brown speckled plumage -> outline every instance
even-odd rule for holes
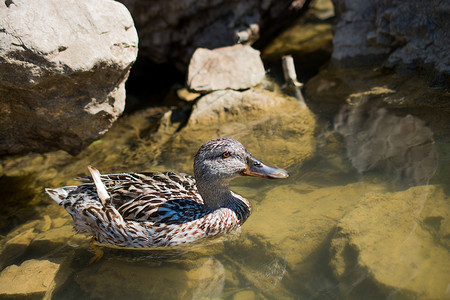
[[[216,139],[206,143],[199,149],[194,162],[195,179],[189,175],[171,172],[159,173],[127,173],[100,175],[97,184],[93,183],[93,176],[78,178],[84,183],[79,186],[62,187],[57,189],[46,189],[48,194],[71,214],[76,231],[92,236],[97,244],[111,247],[136,248],[153,248],[178,245],[195,241],[229,232],[241,226],[251,213],[250,203],[241,196],[230,191],[227,182],[238,175],[260,176],[270,178],[286,178],[288,173],[283,170],[266,166],[252,157],[250,153],[237,141],[230,139]],[[106,189],[106,198],[99,193],[101,189]]]

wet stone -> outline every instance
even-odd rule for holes
[[[375,109],[380,103],[383,107],[390,108],[398,115],[404,115],[411,114],[425,121],[434,133],[434,139],[449,140],[450,123],[448,119],[450,108],[450,95],[446,89],[436,87],[430,88],[426,77],[417,75],[401,75],[393,73],[384,73],[380,70],[372,67],[345,69],[324,69],[318,74],[307,82],[304,89],[305,97],[309,100],[308,104],[312,111],[320,110],[321,114],[333,117],[338,113],[343,104],[355,105],[367,99]]]
[[[47,260],[39,260],[34,259],[23,262],[20,266],[12,265],[4,269],[0,274],[0,298],[15,298],[40,299],[53,288],[55,277],[59,269],[60,265],[59,263],[55,263]]]
[[[372,291],[375,286],[380,297],[388,298],[404,297],[430,299],[443,299],[449,296],[448,291],[450,260],[449,250],[442,241],[448,239],[450,211],[449,200],[440,187],[434,186],[417,186],[401,192],[383,194],[379,193],[368,193],[362,202],[339,222],[338,229],[333,239],[331,252],[332,256],[331,266],[340,283],[343,295],[352,299],[361,299],[369,296],[365,291]]]
[[[385,109],[374,104],[367,98],[360,100],[362,96],[358,95],[359,101],[357,105],[344,106],[336,117],[334,125],[336,132],[340,133],[345,140],[347,155],[354,168],[361,174],[374,170],[384,170],[384,176],[396,185],[406,187],[427,184],[436,171],[438,164],[438,155],[433,137],[433,133],[426,123],[419,118],[410,115],[399,117]]]
[[[318,189],[307,184],[287,185],[275,187],[267,192],[259,203],[253,203],[253,213],[243,227],[243,234],[256,235],[263,242],[270,244],[274,252],[285,258],[289,268],[295,269],[307,259],[311,259],[311,257],[328,237],[333,230],[337,222],[344,214],[347,209],[357,204],[368,189],[377,189],[373,185],[358,183],[342,186],[331,187]]]
[[[237,293],[233,296],[233,300],[252,300],[257,299],[257,295],[252,291],[246,290],[248,291],[242,291]]]
[[[35,252],[44,254],[50,248],[54,248],[58,246],[63,246],[67,244],[67,242],[74,238],[76,239],[80,239],[86,240],[87,238],[82,235],[77,235],[74,230],[72,224],[67,224],[57,228],[53,228],[35,235],[37,236],[33,240],[30,246]]]
[[[13,263],[24,254],[27,250],[32,241],[37,235],[39,231],[35,229],[43,222],[39,220],[35,220],[26,223],[18,227],[9,233],[0,243],[0,269]]]
[[[28,248],[28,247],[37,234],[32,227],[26,230],[11,237],[6,239],[5,243],[2,245],[0,253],[0,269],[11,264],[18,258],[24,254]]]
[[[214,298],[220,297],[225,280],[225,273],[223,265],[217,260],[211,257],[190,261],[188,270],[184,264],[171,264],[159,266],[149,265],[145,261],[141,262],[138,261],[134,262],[116,259],[104,260],[77,273],[75,279],[80,286],[91,298],[102,299],[110,299],[118,295],[129,299],[144,298],[150,295],[156,299],[191,299]]]
[[[235,278],[227,278],[227,287],[232,290],[237,288],[242,290],[242,286],[251,287],[253,291],[264,291],[266,296],[270,298],[277,298],[277,294],[285,291],[281,283],[286,273],[286,260],[277,253],[266,248],[266,244],[255,236],[248,238],[241,238],[234,241],[233,247],[226,248],[223,254],[229,263],[232,256],[233,257],[232,264],[228,264],[227,267],[231,274],[234,274]]]
[[[225,281],[225,271],[224,267],[220,261],[213,258],[204,258],[206,259],[201,259],[197,265],[186,273],[187,278],[191,282],[195,282],[193,289],[192,295],[192,299],[215,298],[219,298],[221,295],[224,287]]]

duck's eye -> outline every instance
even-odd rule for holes
[[[225,151],[222,155],[223,158],[227,158],[232,154],[228,151]]]

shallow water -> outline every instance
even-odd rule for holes
[[[243,195],[252,203],[253,212],[239,234],[227,239],[171,251],[125,251],[106,249],[104,258],[95,264],[88,264],[92,255],[88,238],[74,234],[68,214],[44,195],[43,188],[74,184],[73,178],[87,173],[86,166],[92,164],[103,172],[175,170],[192,174],[192,156],[200,145],[189,146],[171,135],[155,132],[158,109],[142,110],[121,119],[106,136],[75,157],[59,152],[4,158],[1,164],[0,188],[2,192],[1,247],[0,263],[3,269],[34,260],[47,260],[58,265],[53,285],[48,289],[47,296],[56,299],[188,299],[211,298],[236,299],[361,299],[365,298],[428,299],[450,298],[450,265],[449,146],[448,141],[434,139],[436,128],[431,128],[417,116],[398,115],[386,108],[368,105],[362,101],[360,105],[343,106],[333,117],[316,115],[314,139],[307,144],[298,134],[297,125],[289,125],[287,114],[283,117],[284,123],[274,117],[252,125],[251,139],[241,134],[247,148],[263,161],[285,168],[291,173],[287,180],[266,180],[258,178],[239,178],[233,181],[233,190]],[[280,153],[283,141],[301,154]],[[215,138],[199,135],[199,139]]]

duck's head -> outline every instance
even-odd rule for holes
[[[274,167],[268,166],[252,156],[250,152],[239,142],[233,139],[227,138],[219,138],[207,142],[201,146],[194,159],[194,172],[198,183],[201,181],[222,181],[233,178],[239,175],[252,176],[274,179],[288,178],[287,171]]]

